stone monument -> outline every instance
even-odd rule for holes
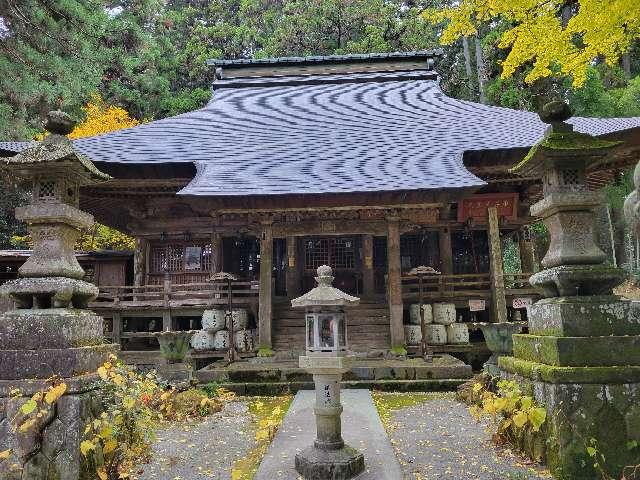
[[[342,374],[350,369],[349,358],[345,356],[347,349],[347,330],[344,306],[359,304],[359,298],[351,296],[332,286],[333,279],[331,267],[324,265],[317,268],[317,280],[318,286],[302,296],[292,300],[292,307],[306,308],[307,312],[305,318],[307,355],[299,357],[299,365],[313,375],[316,397],[314,412],[316,417],[317,437],[313,444],[295,456],[295,468],[306,480],[345,480],[360,474],[364,469],[364,458],[362,454],[345,443],[341,435],[341,414],[343,410],[340,400],[340,383]]]
[[[66,114],[58,111],[49,113],[45,126],[50,135],[12,158],[0,159],[0,168],[5,174],[29,184],[31,199],[29,204],[16,209],[15,217],[27,223],[33,242],[33,253],[19,270],[19,278],[0,286],[0,294],[11,297],[15,302],[15,309],[0,316],[0,451],[10,449],[10,457],[0,465],[0,479],[42,479],[75,480],[85,478],[79,448],[85,425],[101,409],[94,393],[96,377],[93,373],[116,349],[116,345],[104,343],[102,318],[87,309],[88,302],[98,294],[97,287],[82,280],[84,273],[74,254],[74,245],[82,229],[91,227],[94,217],[78,209],[80,187],[108,180],[109,176],[99,171],[88,158],[76,152],[72,143],[66,136],[75,126]],[[54,376],[61,378],[67,385],[66,393],[58,400],[49,417],[40,419],[32,431],[20,432],[11,426],[17,410],[31,395],[46,388],[46,379]],[[15,398],[16,388],[23,396]]]
[[[555,478],[588,480],[600,478],[586,449],[594,438],[606,461],[605,468],[617,479],[625,465],[640,464],[640,452],[633,440],[640,441],[640,303],[621,300],[612,294],[612,288],[624,279],[622,271],[604,263],[605,255],[594,242],[594,209],[604,201],[598,193],[587,189],[587,172],[590,167],[611,161],[616,143],[576,132],[565,121],[572,115],[568,106],[559,101],[546,106],[540,116],[550,126],[545,136],[512,171],[521,175],[541,177],[543,184],[543,198],[531,207],[532,215],[541,218],[549,231],[550,247],[542,262],[544,269],[531,277],[530,282],[542,291],[544,298],[529,307],[529,334],[513,334],[513,356],[501,357],[498,364],[506,376],[513,377],[531,388],[534,399],[547,408],[545,457]]]

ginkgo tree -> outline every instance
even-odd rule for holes
[[[429,10],[424,13],[425,17],[434,21],[447,21],[441,36],[442,44],[451,44],[460,38],[477,34],[480,26],[500,22],[505,22],[509,26],[501,35],[499,47],[511,50],[502,64],[502,78],[510,78],[520,66],[532,65],[524,80],[530,84],[541,78],[556,75],[571,76],[575,87],[581,86],[586,82],[588,68],[597,60],[602,60],[611,66],[618,64],[623,54],[629,50],[633,42],[640,37],[640,1],[636,0],[458,0],[448,7]]]

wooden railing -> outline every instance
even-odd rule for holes
[[[484,296],[489,298],[491,294],[491,280],[489,272],[480,274],[466,274],[432,275],[424,276],[422,280],[424,298],[453,297],[467,296],[476,297]],[[529,283],[530,273],[513,273],[504,275],[505,286],[507,295],[535,295],[536,291]],[[418,298],[420,291],[419,279],[415,276],[402,276],[402,283],[403,298]]]
[[[128,286],[99,286],[99,296],[90,304],[90,308],[142,308],[146,307],[169,308],[189,306],[203,306],[224,305],[228,304],[228,284],[224,282],[208,282],[176,284],[166,279],[161,285]],[[245,281],[232,281],[231,286],[232,304],[237,305],[246,305],[257,302],[259,291],[259,286],[257,282]]]
[[[486,273],[480,274],[448,274],[423,276],[422,281],[422,287],[425,298],[466,295],[477,296],[483,293],[490,291],[490,274]],[[420,292],[420,286],[419,279],[415,276],[402,276],[403,297],[417,297]]]

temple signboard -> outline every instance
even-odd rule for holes
[[[496,206],[499,217],[504,217],[509,220],[515,220],[518,216],[518,193],[490,193],[488,194],[479,194],[473,195],[458,202],[458,222],[464,222],[470,219],[476,222],[486,222],[488,208]]]

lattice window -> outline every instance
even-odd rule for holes
[[[579,178],[579,173],[577,169],[566,169],[561,171],[562,177],[562,181],[564,185],[577,185],[580,183]]]
[[[310,270],[316,269],[322,265],[329,265],[333,268],[340,269],[351,269],[355,268],[355,241],[351,238],[321,238],[317,239],[311,239],[305,240],[305,269]]]
[[[166,247],[155,247],[151,249],[149,263],[150,273],[163,273],[166,263]]]
[[[329,264],[329,239],[310,239],[305,241],[305,269],[316,269],[320,266]]]
[[[55,189],[56,185],[55,181],[42,181],[39,183],[38,194],[39,198],[46,198],[55,197]]]
[[[202,246],[202,265],[201,270],[206,271],[211,271],[212,263],[212,244],[207,244]]]
[[[349,238],[337,238],[333,243],[333,248],[330,265],[334,268],[343,269],[351,269],[355,267],[355,247],[353,239]]]

